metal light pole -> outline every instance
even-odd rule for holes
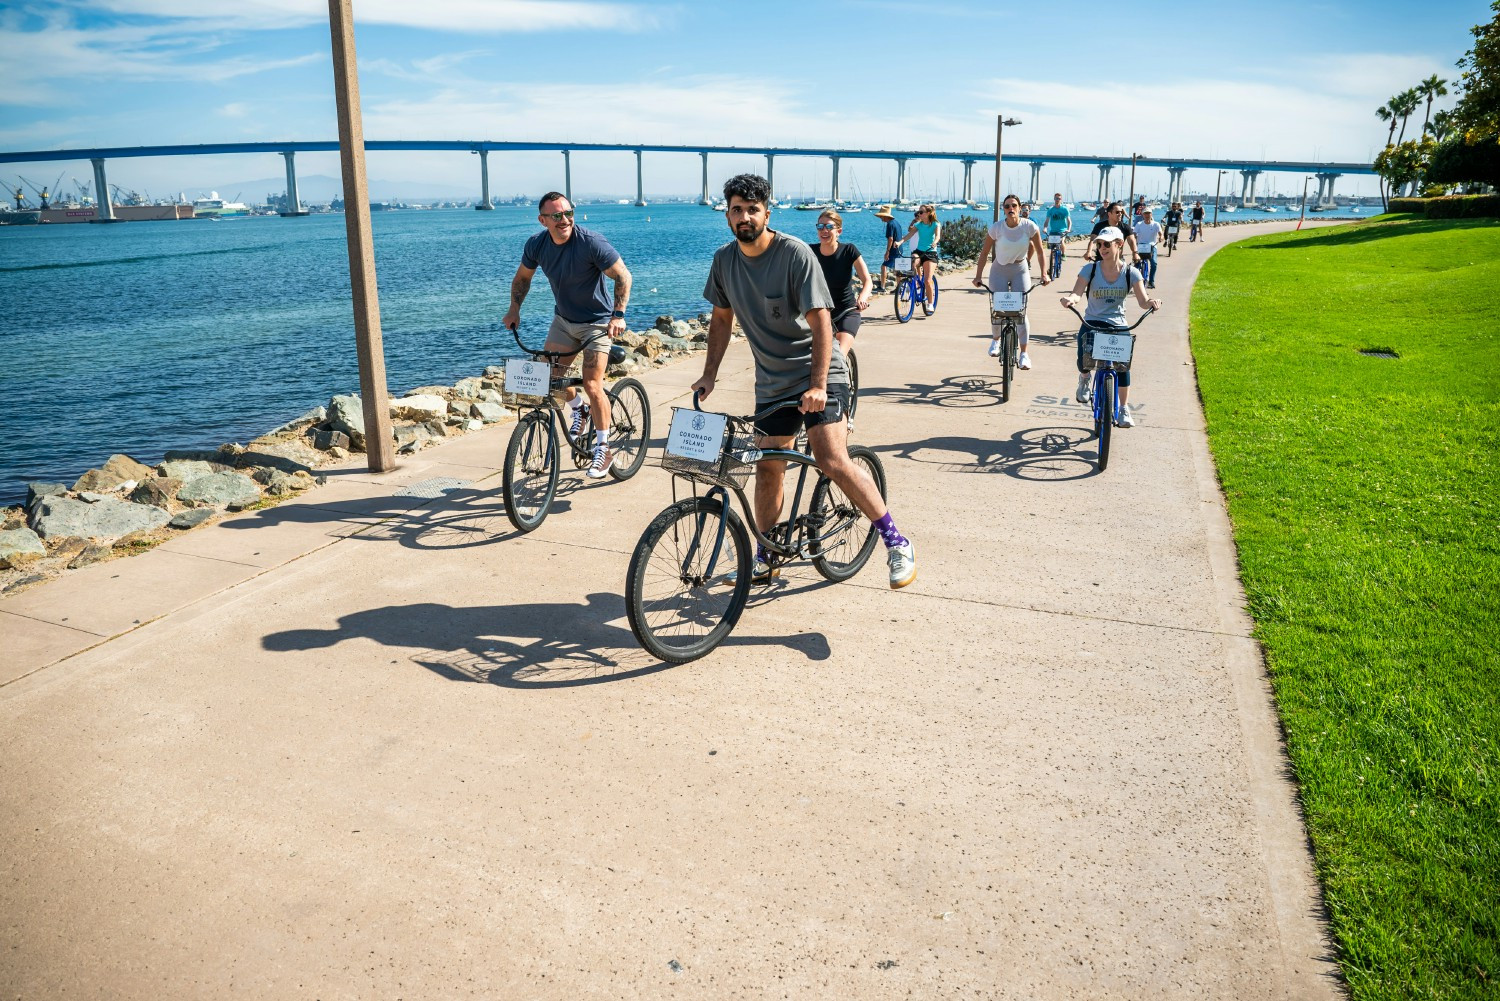
[[[992,206],[992,221],[998,221],[1000,214],[1000,207],[1003,196],[1001,189],[1001,171],[1003,136],[1003,128],[1007,126],[1016,126],[1023,123],[1014,119],[1007,119],[997,114],[997,136],[995,166],[995,185]]]
[[[1127,215],[1133,212],[1133,207],[1135,203],[1135,184],[1137,160],[1140,154],[1132,153],[1132,167],[1131,172],[1129,201],[1127,204]]]
[[[1302,195],[1301,208],[1298,225],[1296,227],[1299,231],[1305,218],[1308,182],[1310,181],[1312,175],[1305,175],[1304,180],[1304,190]]]
[[[365,149],[359,98],[351,0],[329,0],[332,55],[345,209],[346,230],[368,468],[374,472],[390,471],[396,464],[388,404],[365,161]]]
[[[1220,196],[1223,175],[1229,171],[1219,169],[1216,181],[1216,188],[1213,225],[1216,228],[1218,224],[1218,220]]]

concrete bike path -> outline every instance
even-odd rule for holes
[[[1205,248],[1182,244],[1161,275],[1165,311],[1142,326],[1136,377],[1139,427],[1118,433],[1109,471],[1094,476],[1086,415],[1071,400],[1074,322],[1048,294],[1033,303],[1033,372],[1022,373],[1012,402],[999,404],[983,297],[950,275],[937,315],[897,326],[882,299],[860,339],[863,393],[856,438],[882,454],[897,522],[917,541],[921,576],[906,592],[889,592],[879,562],[837,587],[801,567],[755,598],[731,639],[711,657],[684,667],[660,666],[635,646],[624,617],[623,582],[631,548],[673,488],[652,466],[625,484],[589,485],[567,473],[555,513],[535,535],[516,538],[502,514],[496,471],[509,429],[490,429],[426,451],[385,477],[349,470],[305,497],[0,601],[8,684],[0,688],[0,907],[8,916],[0,978],[17,997],[675,997],[1308,998],[1339,996],[1319,900],[1202,428],[1186,335],[1187,294]],[[698,369],[693,361],[647,375],[659,433]],[[748,411],[749,355],[736,343],[713,404]],[[1219,229],[1212,245],[1275,227]]]

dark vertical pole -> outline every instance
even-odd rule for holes
[[[1004,119],[1004,115],[997,115],[997,134],[994,185],[994,191],[992,201],[992,221],[998,221],[1000,214],[1000,206],[1002,198],[1001,189],[1001,171]]]
[[[1124,218],[1129,218],[1132,212],[1136,199],[1135,188],[1136,170],[1138,154],[1133,153],[1131,174],[1129,200]]]
[[[395,468],[394,444],[388,409],[387,389],[375,271],[353,25],[352,0],[329,0],[331,39],[345,209],[346,229],[368,467],[377,473]]]
[[[1297,227],[1299,231],[1305,219],[1306,209],[1308,183],[1312,175],[1305,175],[1304,180],[1304,188],[1302,196],[1301,210]]]
[[[1217,174],[1213,224],[1216,229],[1218,222],[1219,206],[1222,181],[1222,177],[1225,171],[1221,170]]]

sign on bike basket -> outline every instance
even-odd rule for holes
[[[723,486],[744,487],[760,458],[760,452],[755,449],[752,435],[736,426],[731,427],[727,415],[675,407],[671,427],[660,465],[667,471],[701,482]]]
[[[1048,236],[1048,244],[1052,246],[1056,246],[1062,243],[1062,234],[1052,234]]]
[[[529,360],[511,360],[506,363],[505,376],[505,388],[507,392],[527,396],[546,396],[550,391],[550,363]]]
[[[894,259],[893,270],[900,272],[908,272],[912,271],[912,258],[909,256],[899,256]]]
[[[1128,333],[1095,332],[1091,354],[1094,360],[1121,363],[1130,363],[1135,336]]]
[[[1015,291],[997,291],[993,294],[992,311],[996,313],[1014,315],[1020,315],[1024,308],[1023,293]]]

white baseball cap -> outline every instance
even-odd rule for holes
[[[1108,226],[1101,230],[1097,235],[1095,239],[1099,241],[1106,242],[1123,241],[1124,235],[1118,227]]]

